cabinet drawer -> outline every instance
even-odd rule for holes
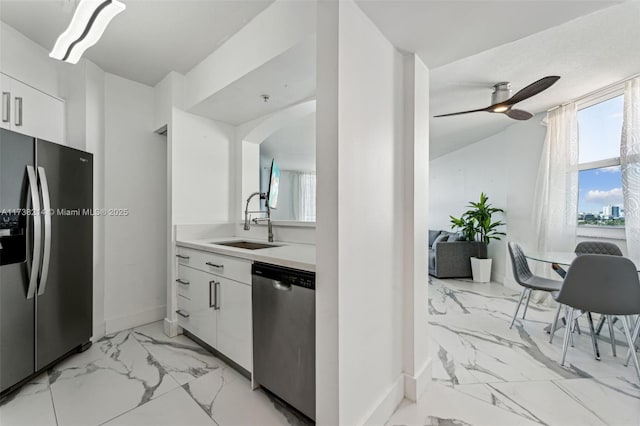
[[[251,261],[212,253],[204,251],[190,249],[182,247],[176,247],[176,256],[179,264],[224,277],[249,284],[251,281]]]
[[[191,301],[182,295],[178,295],[177,300],[177,317],[179,326],[188,330],[191,331],[191,321],[190,323],[191,315]]]
[[[179,265],[177,270],[176,279],[175,278],[176,285],[177,295],[185,297],[191,300],[191,289],[193,278],[193,269],[185,266]]]

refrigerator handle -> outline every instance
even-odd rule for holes
[[[27,174],[29,182],[29,189],[32,203],[34,228],[33,233],[34,243],[33,254],[31,263],[29,283],[27,293],[27,299],[32,299],[35,295],[40,262],[41,246],[41,234],[40,203],[36,174],[33,166],[27,165]]]
[[[46,287],[49,269],[51,253],[51,210],[50,195],[48,187],[48,183],[45,169],[42,167],[38,167],[38,174],[40,185],[42,192],[43,207],[44,227],[44,254],[42,268],[40,275],[40,283],[38,295],[43,295],[45,291]]]

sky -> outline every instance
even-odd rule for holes
[[[579,175],[579,203],[578,212],[598,213],[602,212],[602,207],[608,205],[623,205],[623,201],[620,166],[601,169],[582,170]]]
[[[623,97],[620,96],[578,111],[579,131],[579,162],[583,163],[619,157],[623,106]],[[605,205],[623,205],[623,201],[620,166],[585,170],[579,173],[579,212],[600,213]]]

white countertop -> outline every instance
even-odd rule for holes
[[[278,241],[271,243],[261,240],[249,239],[237,237],[217,237],[208,239],[194,240],[177,240],[176,245],[178,246],[220,254],[260,262],[313,272],[315,272],[315,245],[284,242]],[[273,244],[275,247],[253,250],[239,248],[214,244],[217,242],[230,242],[232,241],[248,241],[267,244]]]

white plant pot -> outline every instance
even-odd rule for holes
[[[473,279],[473,281],[478,282],[484,282],[482,283],[490,282],[491,274],[492,259],[481,259],[474,257],[470,257]]]

